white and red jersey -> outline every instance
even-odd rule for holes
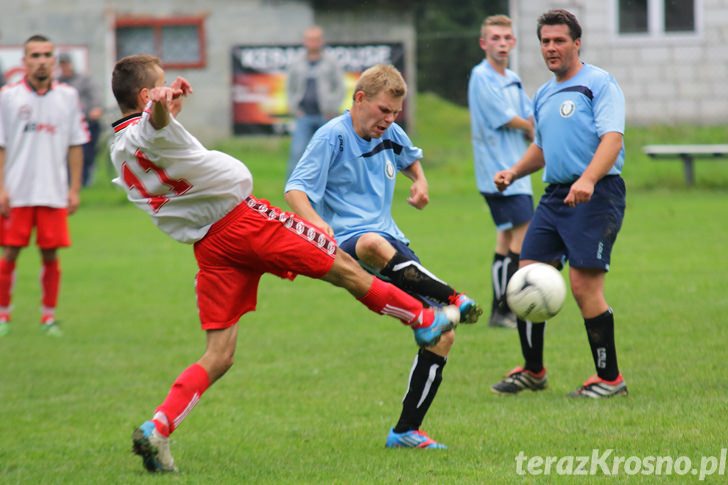
[[[114,136],[111,146],[111,158],[119,176],[112,181],[126,190],[129,200],[149,214],[160,229],[180,242],[193,243],[204,237],[211,225],[221,219],[252,193],[253,181],[251,173],[242,162],[222,152],[208,150],[172,116],[168,125],[157,131],[149,121],[150,103],[144,113],[127,116],[113,124]]]
[[[38,206],[65,208],[68,202],[68,150],[70,146],[83,145],[89,141],[88,128],[80,106],[78,92],[71,86],[53,81],[49,90],[41,95],[27,82],[27,78],[19,82],[5,86],[0,91],[0,146],[5,148],[4,187],[9,195],[11,207]]]

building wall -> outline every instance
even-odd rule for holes
[[[324,27],[327,40],[332,42],[349,43],[364,43],[373,41],[382,42],[400,42],[404,44],[406,66],[403,74],[406,80],[409,93],[417,93],[416,77],[416,31],[412,11],[396,10],[396,16],[380,7],[375,9],[358,9],[345,11],[341,10],[317,11],[315,17],[316,22]],[[407,131],[414,131],[416,124],[414,95],[408,95],[405,104],[405,115],[408,120]]]
[[[657,39],[619,38],[616,33],[616,0],[599,2],[582,0],[512,0],[511,12],[516,19],[519,38],[518,68],[528,92],[533,94],[540,84],[546,81],[551,75],[546,69],[540,54],[536,32],[536,21],[539,15],[551,8],[565,8],[577,14],[583,29],[581,58],[586,62],[597,65],[612,73],[620,84],[626,96],[628,122],[635,124],[675,123],[719,124],[728,122],[728,96],[724,85],[728,73],[728,0],[696,0],[696,4],[701,8],[697,17],[698,35]]]
[[[309,2],[301,0],[187,0],[183,2],[171,0],[110,0],[95,2],[83,0],[5,0],[0,35],[0,45],[21,45],[31,34],[42,33],[48,36],[57,44],[88,46],[90,73],[100,87],[107,107],[107,121],[113,121],[119,114],[110,86],[110,79],[115,59],[114,18],[121,17],[205,16],[207,66],[202,69],[167,70],[167,80],[171,81],[178,75],[187,78],[193,86],[195,92],[189,99],[180,117],[184,124],[204,142],[231,136],[231,80],[232,74],[231,47],[240,44],[257,44],[300,43],[304,28],[316,22],[324,27],[330,42],[399,41],[407,46],[407,77],[414,89],[414,27],[410,14],[391,15],[384,11],[361,10],[357,11],[314,12]]]

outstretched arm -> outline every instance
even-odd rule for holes
[[[514,181],[522,177],[530,174],[544,167],[545,163],[542,149],[533,142],[528,148],[521,159],[513,166],[509,169],[497,172],[494,177],[494,182],[499,191],[503,191]]]
[[[182,97],[192,93],[192,88],[189,82],[182,77],[178,77],[170,86],[158,86],[151,89],[149,93],[149,99],[153,102],[150,119],[150,122],[154,128],[158,130],[164,128],[169,122],[170,118],[170,114],[176,117],[182,108]]]

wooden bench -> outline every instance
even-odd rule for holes
[[[659,159],[674,159],[678,158],[683,162],[684,168],[684,174],[686,183],[689,187],[694,184],[694,163],[695,159],[715,159],[728,158],[728,144],[706,144],[704,145],[647,145],[643,147],[643,152],[652,158]]]

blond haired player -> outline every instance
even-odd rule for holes
[[[306,218],[336,237],[340,248],[347,252],[369,271],[433,306],[455,304],[460,308],[462,323],[476,323],[482,311],[473,299],[455,289],[428,270],[410,246],[410,242],[394,221],[392,209],[397,173],[401,172],[411,180],[408,204],[422,210],[429,202],[429,185],[420,161],[423,154],[421,149],[413,145],[407,134],[394,120],[402,110],[408,87],[401,73],[393,65],[377,64],[362,72],[354,89],[351,110],[330,121],[316,132],[286,185],[286,201],[296,213]],[[419,429],[439,389],[447,359],[454,341],[453,337],[440,341],[436,346],[420,349],[414,359],[399,419],[388,435],[384,445],[390,448],[446,448]]]

